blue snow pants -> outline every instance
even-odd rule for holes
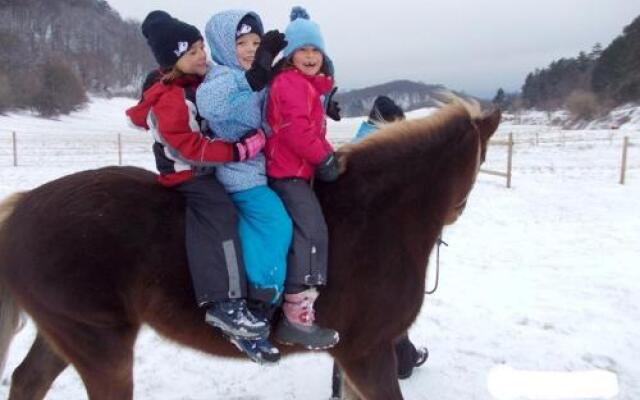
[[[268,303],[277,303],[283,291],[284,283],[287,272],[287,255],[291,244],[293,232],[293,224],[282,202],[277,194],[266,185],[262,185],[243,191],[230,194],[232,200],[238,210],[240,243],[244,260],[250,298],[261,300]]]

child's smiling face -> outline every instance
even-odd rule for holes
[[[305,46],[295,51],[292,59],[293,65],[299,70],[306,75],[317,75],[321,70],[323,63],[323,55],[321,51],[312,46]]]
[[[239,37],[236,41],[236,53],[237,59],[241,67],[245,70],[249,70],[254,62],[255,56],[256,51],[259,46],[261,42],[260,36],[255,33],[249,33]]]

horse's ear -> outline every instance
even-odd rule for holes
[[[484,141],[487,141],[494,134],[497,129],[501,119],[501,113],[500,109],[496,108],[486,112],[480,117],[475,121],[477,127]]]

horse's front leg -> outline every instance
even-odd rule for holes
[[[372,349],[365,355],[357,358],[339,357],[339,361],[342,367],[345,376],[343,378],[343,398],[348,399],[377,400],[404,400],[398,383],[397,372],[397,364],[393,344],[390,342],[376,347]]]

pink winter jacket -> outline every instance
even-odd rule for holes
[[[325,113],[321,96],[327,93],[333,86],[333,79],[324,75],[310,76],[305,75],[294,68],[283,71],[274,78],[269,93],[267,108],[267,120],[273,132],[268,139],[265,147],[267,175],[272,178],[291,178],[295,177],[310,180],[314,173],[315,167],[334,150],[326,138],[326,126]]]

